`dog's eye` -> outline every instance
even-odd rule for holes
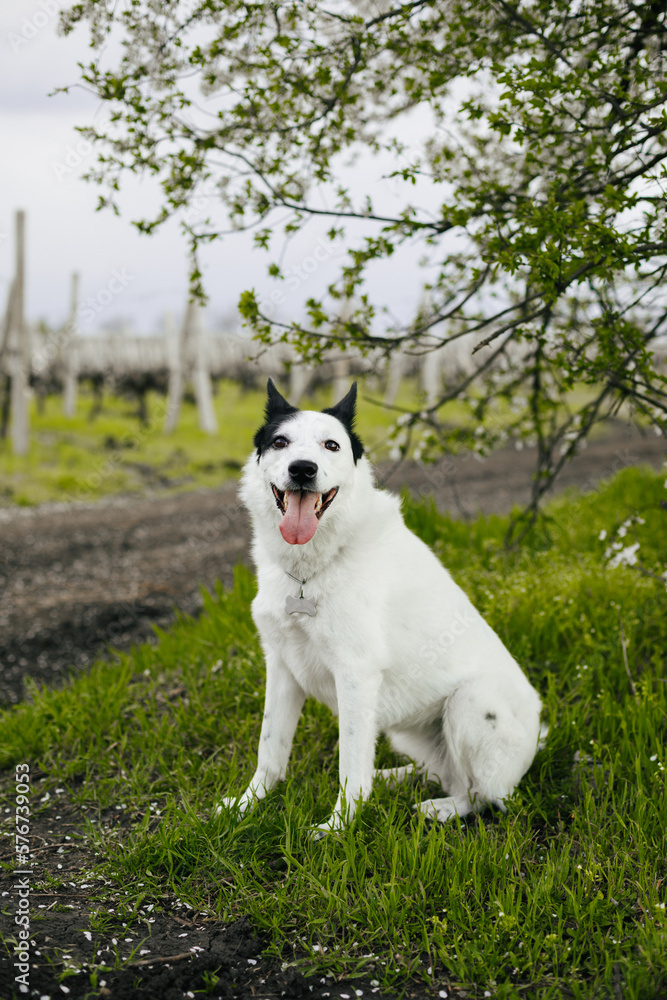
[[[289,442],[284,436],[277,436],[272,443],[274,448],[280,449],[284,448],[288,446]]]
[[[338,443],[332,440],[328,440],[324,442],[324,447],[328,450],[335,452],[339,451],[340,447]]]

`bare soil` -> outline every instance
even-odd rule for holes
[[[135,918],[96,931],[98,917],[107,918],[117,910],[122,893],[99,877],[81,878],[95,863],[93,852],[81,835],[83,817],[109,829],[126,827],[124,813],[113,808],[95,814],[71,801],[62,788],[31,816],[32,861],[29,879],[31,942],[27,993],[21,992],[15,977],[22,974],[8,941],[17,931],[13,921],[19,906],[17,887],[27,881],[14,873],[0,872],[0,931],[6,943],[0,943],[0,999],[31,997],[78,1000],[94,996],[119,1000],[184,1000],[196,995],[227,1000],[260,1000],[341,997],[389,1000],[389,996],[366,980],[336,980],[319,976],[306,977],[292,967],[263,954],[268,943],[242,914],[227,924],[193,911],[172,896],[144,901]],[[37,805],[47,776],[31,775],[37,779],[33,793]],[[415,1000],[427,1000],[424,988],[415,987],[404,995]],[[102,964],[111,970],[98,972],[95,992],[91,983],[91,971]],[[61,885],[50,890],[42,883],[57,877]],[[11,860],[7,836],[1,860]],[[117,958],[130,960],[123,968],[113,968]],[[217,981],[210,991],[205,988],[214,976]]]
[[[249,530],[246,516],[237,499],[235,482],[218,489],[142,498],[121,497],[91,505],[46,505],[37,509],[0,509],[0,704],[14,704],[25,697],[27,677],[48,685],[59,684],[67,674],[85,669],[93,660],[154,637],[152,625],[169,626],[177,609],[196,616],[202,606],[200,587],[212,590],[217,579],[231,586],[234,565],[249,561]],[[141,914],[123,930],[123,940],[112,932],[84,936],[94,912],[107,912],[114,889],[92,879],[87,889],[67,885],[67,874],[96,865],[92,850],[80,839],[83,811],[63,794],[59,801],[45,800],[31,822],[33,886],[50,876],[66,879],[63,888],[31,894],[32,948],[29,994],[18,991],[11,952],[0,947],[0,997],[84,997],[92,990],[86,963],[112,956],[116,947],[126,956],[142,939],[145,955],[133,957],[131,967],[103,974],[102,996],[129,1000],[138,997],[178,1000],[204,988],[204,975],[215,972],[220,979],[210,996],[230,998],[384,996],[369,980],[335,983],[305,977],[262,953],[266,944],[243,916],[226,926],[181,909],[175,900],[161,899],[154,915]],[[447,458],[427,469],[411,463],[377,470],[386,487],[396,490],[407,484],[417,495],[433,494],[440,509],[465,517],[505,511],[528,502],[535,453],[507,448],[482,462],[467,454]],[[665,459],[664,441],[620,424],[606,438],[593,442],[567,467],[556,488],[576,485],[588,492],[623,467],[647,463],[657,468]],[[6,940],[16,933],[14,917],[18,897],[13,869],[0,872],[0,929]],[[13,816],[4,817],[2,860],[9,864]],[[58,984],[64,968],[62,954],[71,955],[73,965],[84,970]],[[438,995],[417,984],[404,995],[417,998]],[[108,824],[122,822],[112,810],[94,820]],[[459,995],[447,984],[449,996]]]

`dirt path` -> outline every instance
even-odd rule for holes
[[[0,512],[0,543],[3,551],[0,567],[0,662],[3,666],[0,701],[19,700],[26,674],[49,684],[57,681],[71,666],[80,669],[105,653],[109,644],[121,650],[152,637],[152,622],[166,628],[174,619],[174,607],[195,615],[201,606],[200,585],[212,590],[217,579],[230,586],[234,564],[248,557],[248,528],[246,518],[236,499],[236,483],[229,483],[220,490],[141,499],[119,498],[89,506],[49,505],[39,509]]]
[[[71,668],[80,669],[104,654],[109,644],[121,650],[152,637],[151,623],[166,627],[174,619],[174,607],[195,615],[201,606],[200,586],[212,590],[218,578],[229,587],[236,562],[249,562],[249,530],[246,514],[237,501],[235,482],[221,488],[171,496],[157,495],[147,498],[121,497],[91,505],[48,505],[35,509],[0,509],[0,704],[14,703],[24,696],[27,675],[47,684],[55,683]],[[481,462],[469,454],[444,459],[439,465],[425,468],[407,462],[398,469],[380,468],[380,476],[391,472],[384,485],[398,491],[406,482],[416,494],[433,493],[440,508],[462,516],[508,511],[513,504],[527,503],[534,458],[532,450],[506,449]],[[643,435],[622,424],[609,437],[593,443],[565,469],[557,487],[576,485],[588,490],[623,467],[646,462],[658,467],[664,458],[664,441],[651,433]]]

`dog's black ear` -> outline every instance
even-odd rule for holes
[[[355,465],[364,452],[364,448],[360,439],[354,431],[354,424],[356,415],[357,383],[355,380],[346,396],[333,407],[324,409],[322,412],[334,416],[343,424],[347,431],[350,438]]]
[[[345,397],[332,407],[322,411],[335,417],[341,421],[348,429],[352,429],[356,415],[357,383],[355,380]]]
[[[267,400],[265,406],[265,423],[256,433],[254,437],[254,444],[257,450],[258,461],[263,453],[269,445],[277,428],[285,418],[300,411],[288,403],[276,388],[273,380],[269,378],[267,384]]]
[[[267,399],[265,407],[265,415],[266,423],[268,424],[273,422],[281,417],[298,412],[297,408],[290,405],[277,389],[272,379],[268,377],[267,388]]]

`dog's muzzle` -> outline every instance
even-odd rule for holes
[[[339,488],[335,487],[323,494],[310,490],[281,490],[272,483],[272,490],[282,517],[279,527],[284,540],[291,544],[305,544],[313,537],[323,514],[334,500]]]

